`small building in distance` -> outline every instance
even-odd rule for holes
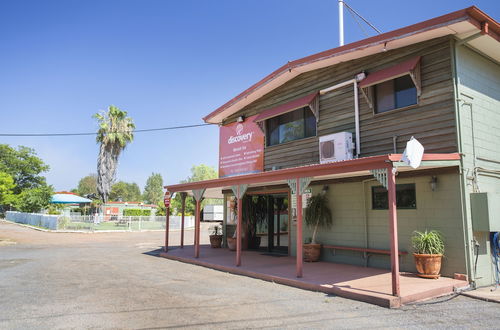
[[[138,215],[147,216],[155,216],[156,212],[158,206],[154,204],[146,204],[142,202],[130,202],[112,201],[108,201],[104,206],[104,212],[105,220],[113,220],[118,217],[129,215],[140,216]],[[126,210],[137,210],[136,214],[127,214]]]

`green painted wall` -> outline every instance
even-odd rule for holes
[[[475,239],[480,244],[476,276],[472,270],[472,275],[476,280],[478,286],[487,285],[493,283],[493,270],[490,255],[490,245],[488,232],[473,232],[472,229],[469,193],[474,192],[500,192],[500,176],[492,171],[500,171],[500,150],[498,146],[500,139],[500,65],[465,46],[459,46],[455,48],[456,60],[457,88],[457,96],[461,101],[457,101],[457,108],[461,134],[461,151],[465,156],[463,160],[463,176],[465,190],[466,220],[468,227],[468,235],[471,240]],[[474,244],[470,244],[468,251],[473,264],[476,256]]]
[[[424,176],[401,179],[396,179],[397,183],[416,183],[417,208],[412,210],[398,210],[398,227],[399,249],[410,253],[401,258],[400,267],[402,271],[415,271],[410,240],[412,233],[416,230],[435,229],[440,231],[444,235],[446,243],[446,257],[443,262],[442,275],[451,276],[455,273],[466,273],[465,262],[462,219],[461,218],[460,203],[459,174],[443,174],[438,176],[438,185],[436,190],[432,191],[429,184],[431,176]],[[386,249],[390,249],[388,218],[388,210],[372,210],[371,195],[371,187],[380,185],[377,181],[372,180],[364,182],[333,184],[329,186],[328,195],[333,213],[334,225],[330,230],[321,230],[317,239],[320,243],[325,244]],[[360,265],[364,265],[364,261],[359,252],[337,251],[335,256],[329,251],[323,250],[322,255],[323,260]],[[390,256],[371,256],[369,262],[370,267],[390,268]],[[292,224],[292,254],[295,254],[296,242],[296,225]],[[304,239],[310,237],[312,232],[311,228],[304,228]],[[312,186],[314,195],[319,193],[323,186]]]

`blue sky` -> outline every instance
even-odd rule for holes
[[[109,0],[82,1],[64,0],[1,0],[0,5],[0,133],[88,132],[96,130],[97,126],[91,115],[111,104],[126,110],[135,121],[137,128],[151,128],[202,123],[202,117],[288,61],[338,46],[337,0],[229,0],[225,1]],[[168,185],[188,177],[191,165],[203,163],[217,167],[218,153],[218,128],[214,126],[190,129],[136,134],[135,140],[122,154],[117,175],[118,179],[143,185],[152,172],[160,172]],[[31,146],[52,169],[45,175],[58,191],[75,188],[80,178],[95,171],[98,148],[93,136],[77,137],[0,137],[0,143]],[[460,0],[424,1],[380,0],[376,1],[346,0],[352,7],[385,32],[473,5],[477,6],[495,19],[500,19],[500,1],[473,1]],[[345,11],[346,44],[366,37],[349,14]]]

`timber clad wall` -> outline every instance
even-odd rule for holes
[[[264,151],[264,171],[272,170],[274,167],[278,168],[295,167],[303,165],[319,163],[319,158],[318,137],[310,137],[303,139],[289,142],[274,146],[266,147]]]
[[[364,71],[368,73],[391,66],[414,56],[422,56],[421,68],[422,93],[418,105],[377,115],[369,107],[363,96],[359,92],[360,117],[361,157],[373,155],[393,153],[393,137],[397,136],[397,152],[401,153],[410,137],[415,136],[424,146],[427,152],[457,152],[457,145],[451,59],[451,41],[449,37],[443,37],[380,54],[374,55],[302,74],[236,113],[228,118],[225,123],[233,122],[240,115],[250,116],[283,103],[353,78],[355,74]],[[354,105],[352,85],[320,96],[320,118],[317,131],[318,136],[345,131],[354,132]],[[274,167],[282,168],[319,163],[318,144],[318,137],[314,137],[265,148],[264,162],[265,171]]]

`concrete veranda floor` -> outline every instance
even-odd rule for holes
[[[326,262],[304,263],[303,277],[298,279],[295,275],[295,257],[265,255],[258,251],[242,251],[242,264],[239,268],[235,266],[235,252],[224,249],[214,249],[207,245],[200,245],[200,258],[194,258],[194,247],[190,245],[183,248],[173,247],[166,253],[160,253],[162,257],[207,267],[240,275],[248,276],[304,289],[327,293],[375,304],[386,307],[399,307],[404,304],[453,293],[455,288],[463,288],[468,286],[467,282],[444,277],[437,279],[424,279],[410,273],[401,273],[400,280],[401,298],[391,296],[392,288],[391,274],[389,270]]]
[[[474,328],[495,329],[500,323],[500,305],[457,295],[452,295],[395,309],[389,309],[332,295],[304,290],[243,276],[234,275],[206,268],[158,257],[158,250],[163,244],[164,232],[133,232],[88,234],[43,232],[0,221],[0,329],[166,329],[170,328],[197,329],[250,329],[254,328],[289,329],[346,329],[403,328],[407,329],[438,328]],[[179,244],[178,231],[171,234],[171,244]],[[202,244],[208,241],[207,229],[203,227],[201,238]],[[187,231],[186,244],[192,244],[193,231]]]

